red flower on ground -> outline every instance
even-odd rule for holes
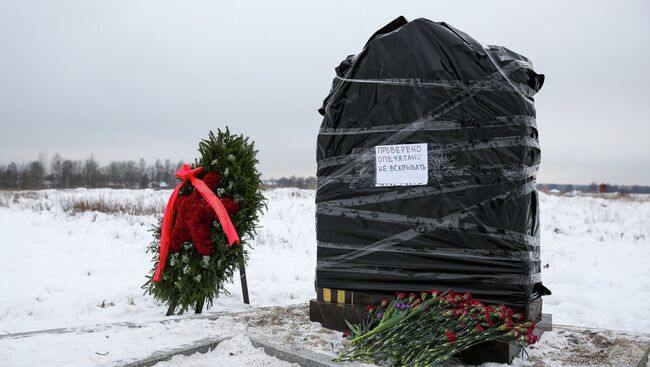
[[[493,326],[494,324],[491,318],[489,310],[490,309],[488,305],[488,309],[486,309],[484,313],[484,317],[486,322],[489,326]]]
[[[457,335],[452,332],[448,330],[445,330],[445,334],[449,343],[451,343],[457,340]]]
[[[343,338],[347,338],[350,334],[350,332],[346,330],[346,331],[343,332],[342,336]]]
[[[510,320],[506,320],[501,326],[499,326],[498,330],[503,331],[510,331],[513,325],[511,321]]]
[[[534,344],[538,341],[538,337],[536,335],[532,334],[528,334],[527,337],[527,342],[530,346],[530,344]]]

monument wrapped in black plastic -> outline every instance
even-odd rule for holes
[[[544,76],[536,73],[528,59],[503,47],[482,45],[466,34],[446,24],[420,19],[408,22],[401,16],[374,34],[360,53],[347,57],[337,68],[332,88],[319,111],[324,117],[317,140],[317,256],[316,285],[320,302],[354,303],[354,294],[389,294],[395,291],[424,291],[453,289],[458,292],[469,292],[482,301],[524,308],[547,291],[540,283],[538,200],[535,184],[540,155],[533,97],[543,84]]]

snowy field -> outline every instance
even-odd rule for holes
[[[0,192],[0,251],[3,261],[0,271],[0,331],[5,334],[52,328],[83,326],[115,322],[147,323],[162,319],[167,307],[142,294],[141,286],[151,266],[151,256],[144,251],[151,239],[150,228],[158,219],[154,213],[161,213],[170,191],[97,189],[91,190],[20,192]],[[542,235],[542,280],[554,294],[544,298],[544,312],[553,313],[553,323],[650,333],[650,200],[641,196],[600,198],[584,196],[555,196],[540,194]],[[253,243],[247,270],[252,307],[299,304],[315,297],[313,285],[315,264],[314,191],[278,188],[267,192],[268,212],[262,217],[258,236]],[[206,314],[224,311],[240,311],[248,309],[242,302],[239,282],[229,286],[230,295],[220,297]],[[0,340],[0,360],[15,361],[12,357],[31,347],[26,340],[21,347]],[[196,340],[198,332],[190,325],[176,334],[177,342]],[[251,348],[244,339],[234,338],[220,348]],[[167,325],[160,332],[169,333],[173,328]],[[241,365],[256,365],[248,362],[242,356]],[[158,345],[173,345],[172,339]],[[128,350],[128,338],[121,344]],[[134,335],[140,344],[144,338]],[[265,358],[250,353],[251,358]],[[268,361],[259,365],[274,365]]]
[[[6,333],[119,321],[144,321],[164,315],[167,307],[144,295],[141,286],[151,268],[151,255],[144,252],[151,239],[150,228],[159,220],[155,215],[108,214],[93,212],[74,213],[73,197],[89,206],[106,208],[121,207],[126,211],[134,212],[133,203],[139,203],[137,210],[147,211],[157,207],[161,213],[170,191],[97,189],[93,190],[55,191],[49,190],[24,194],[0,193],[0,249],[4,264],[0,269],[0,296],[0,329]],[[276,190],[267,193],[269,212],[261,218],[258,236],[253,243],[247,270],[252,306],[286,305],[304,302],[314,295],[314,276],[316,259],[313,192],[296,190]],[[230,295],[220,297],[211,308],[216,311],[244,309],[239,282],[230,286]]]

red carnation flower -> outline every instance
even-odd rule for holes
[[[510,331],[513,325],[511,321],[510,320],[506,320],[501,326],[499,326],[498,330],[503,331]]]
[[[538,337],[536,335],[532,334],[528,334],[527,337],[527,342],[529,345],[534,344],[538,341]]]
[[[239,211],[241,207],[239,203],[235,202],[233,198],[225,196],[220,199],[220,200],[222,204],[226,210],[228,214],[233,214]]]
[[[484,317],[487,323],[491,326],[493,324],[491,318],[489,311],[489,306],[487,311],[486,309],[484,312]]]
[[[214,210],[201,195],[198,190],[194,190],[188,195],[179,195],[173,204],[174,209],[176,213],[176,218],[170,234],[169,253],[176,253],[180,251],[182,245],[186,242],[192,242],[197,252],[203,255],[211,255],[213,249],[212,236],[210,229],[217,216]],[[220,175],[216,172],[208,172],[201,180],[213,191],[220,183]],[[225,197],[220,200],[230,216],[240,210],[240,205],[229,197]]]
[[[381,303],[381,307],[385,307],[391,302],[387,299],[385,298],[383,299],[382,299]]]
[[[376,309],[374,305],[370,304],[367,305],[367,310],[369,313],[373,313],[375,310]]]
[[[342,336],[343,338],[347,338],[350,334],[350,332],[346,330],[346,331],[343,332]]]
[[[481,325],[477,325],[479,326],[476,326],[476,332],[479,333],[483,332],[484,330],[484,329]]]
[[[451,343],[457,340],[457,335],[452,332],[448,330],[445,330],[445,334],[449,343]]]
[[[434,298],[438,296],[439,296],[440,292],[440,291],[433,289],[431,292],[432,296],[434,296]]]

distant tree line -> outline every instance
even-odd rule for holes
[[[148,163],[143,159],[136,161],[113,161],[105,165],[99,164],[92,156],[83,160],[66,159],[57,153],[48,161],[43,158],[31,162],[19,164],[13,162],[7,165],[0,165],[0,189],[12,189],[77,188],[81,187],[92,188],[166,188],[176,184],[175,172],[182,162],[173,163],[169,160],[157,160],[153,163]]]
[[[604,183],[599,184],[595,183],[591,183],[587,185],[567,184],[538,184],[538,189],[544,191],[557,190],[561,192],[571,192],[578,191],[586,193],[597,193],[602,191],[605,192],[627,194],[650,194],[650,186],[632,185],[616,185]]]
[[[290,177],[285,177],[273,179],[267,179],[263,181],[265,186],[271,188],[278,187],[291,187],[303,189],[316,189],[316,178],[312,176],[310,177],[300,177],[292,176]]]
[[[0,165],[0,189],[38,189],[53,188],[57,189],[72,188],[128,188],[132,189],[145,188],[167,188],[175,186],[178,182],[175,177],[175,173],[183,162],[172,163],[169,159],[162,161],[158,159],[154,163],[149,163],[144,160],[113,161],[105,165],[101,165],[92,156],[83,160],[73,160],[64,158],[57,153],[49,161],[43,157],[31,162],[17,164],[13,162],[7,165]],[[650,186],[599,184],[593,183],[586,185],[541,183],[536,186],[542,191],[557,190],[561,192],[568,192],[579,191],[587,193],[596,193],[604,189],[608,192],[650,194]],[[292,176],[287,177],[267,179],[263,181],[265,187],[270,188],[291,187],[303,189],[316,189],[316,177],[300,177]]]
[[[18,164],[14,162],[7,165],[0,165],[0,189],[13,189],[17,190],[32,189],[39,189],[96,188],[127,188],[131,189],[150,188],[167,188],[175,186],[178,182],[174,174],[183,162],[172,163],[169,159],[163,161],[157,160],[153,163],[149,163],[143,159],[123,161],[115,161],[102,165],[91,156],[87,159],[79,160],[66,159],[57,153],[48,161],[43,155],[37,160]],[[269,188],[280,187],[292,187],[304,189],[314,189],[316,185],[316,177],[300,177],[292,176],[275,179],[264,180],[264,185]]]

